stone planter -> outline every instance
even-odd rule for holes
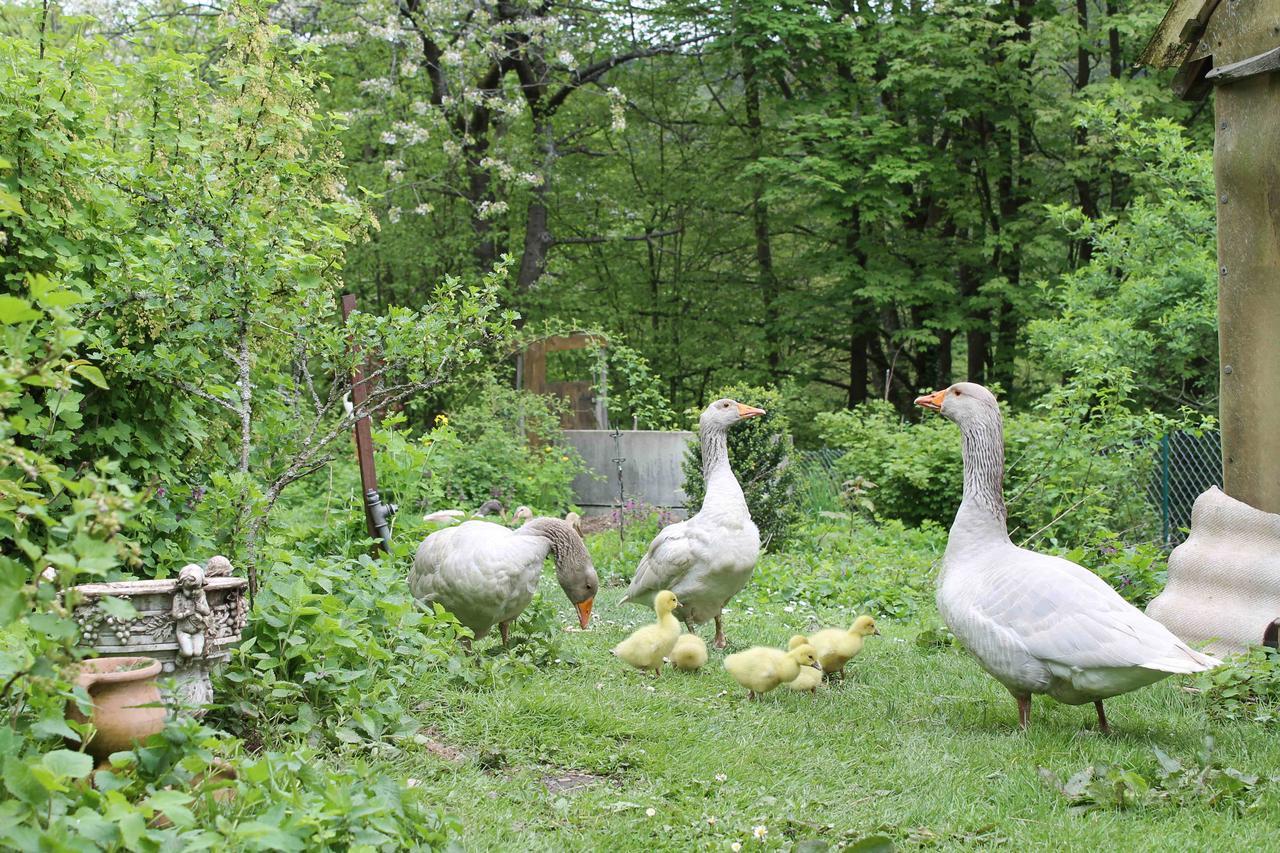
[[[231,648],[238,644],[246,620],[245,579],[232,576],[204,577],[204,570],[194,565],[185,568],[179,578],[188,579],[185,588],[179,579],[128,581],[82,585],[74,588],[78,594],[73,615],[81,630],[80,646],[91,649],[95,658],[148,656],[160,661],[161,678],[174,677],[177,687],[176,703],[202,714],[204,706],[213,701],[210,672],[229,658]],[[130,601],[138,616],[130,620],[118,620],[103,609],[100,602],[109,596]],[[230,565],[216,557],[209,563],[210,571],[229,571]],[[191,601],[199,600],[196,616],[192,616]]]
[[[87,719],[72,702],[68,708],[69,717],[80,722],[92,721],[95,731],[85,745],[85,750],[101,764],[112,753],[133,748],[133,744],[163,730],[167,715],[156,679],[161,673],[161,663],[149,657],[109,657],[82,661],[76,683],[88,693],[93,705],[91,716]]]

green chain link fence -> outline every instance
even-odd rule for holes
[[[1191,511],[1194,500],[1211,485],[1222,487],[1221,445],[1220,434],[1216,431],[1207,431],[1199,433],[1181,432],[1172,433],[1163,437],[1157,449],[1157,458],[1152,477],[1147,486],[1147,495],[1159,512],[1161,539],[1166,546],[1173,546],[1182,542],[1191,523]]]

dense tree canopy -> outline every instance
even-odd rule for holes
[[[505,300],[528,321],[572,316],[622,335],[649,358],[677,408],[703,400],[714,386],[739,378],[780,386],[814,410],[884,396],[904,408],[918,389],[963,377],[1000,385],[1015,402],[1030,400],[1053,376],[1028,348],[1028,325],[1057,311],[1056,298],[1042,287],[1089,263],[1095,248],[1088,230],[1064,227],[1063,207],[1093,221],[1125,216],[1136,196],[1132,175],[1145,166],[1117,126],[1161,117],[1203,147],[1208,130],[1200,112],[1172,98],[1165,81],[1133,63],[1163,5],[1147,0],[876,2],[581,3],[373,2],[355,6],[337,3],[277,9],[307,39],[323,45],[332,83],[323,100],[350,119],[344,145],[353,178],[372,193],[381,228],[353,252],[346,279],[385,306],[411,300],[440,275],[487,265],[502,251],[521,259]]]

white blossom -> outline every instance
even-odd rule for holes
[[[397,206],[393,206],[388,211],[388,219],[392,224],[399,223],[402,213],[402,209]]]
[[[424,216],[432,212],[433,208],[431,204],[427,203],[421,203],[414,208],[414,213],[420,216]]]
[[[390,145],[395,145],[398,140],[396,133],[389,131],[383,131],[380,136],[380,139],[383,144]]]
[[[358,84],[361,91],[367,94],[371,94],[390,95],[394,89],[393,82],[390,78],[381,77],[363,80]]]

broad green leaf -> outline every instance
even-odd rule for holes
[[[89,754],[64,749],[59,749],[45,754],[42,760],[42,765],[58,776],[77,779],[87,776],[93,770],[93,759]]]
[[[8,325],[38,319],[43,315],[37,310],[33,309],[27,300],[4,294],[0,298],[0,324]]]

